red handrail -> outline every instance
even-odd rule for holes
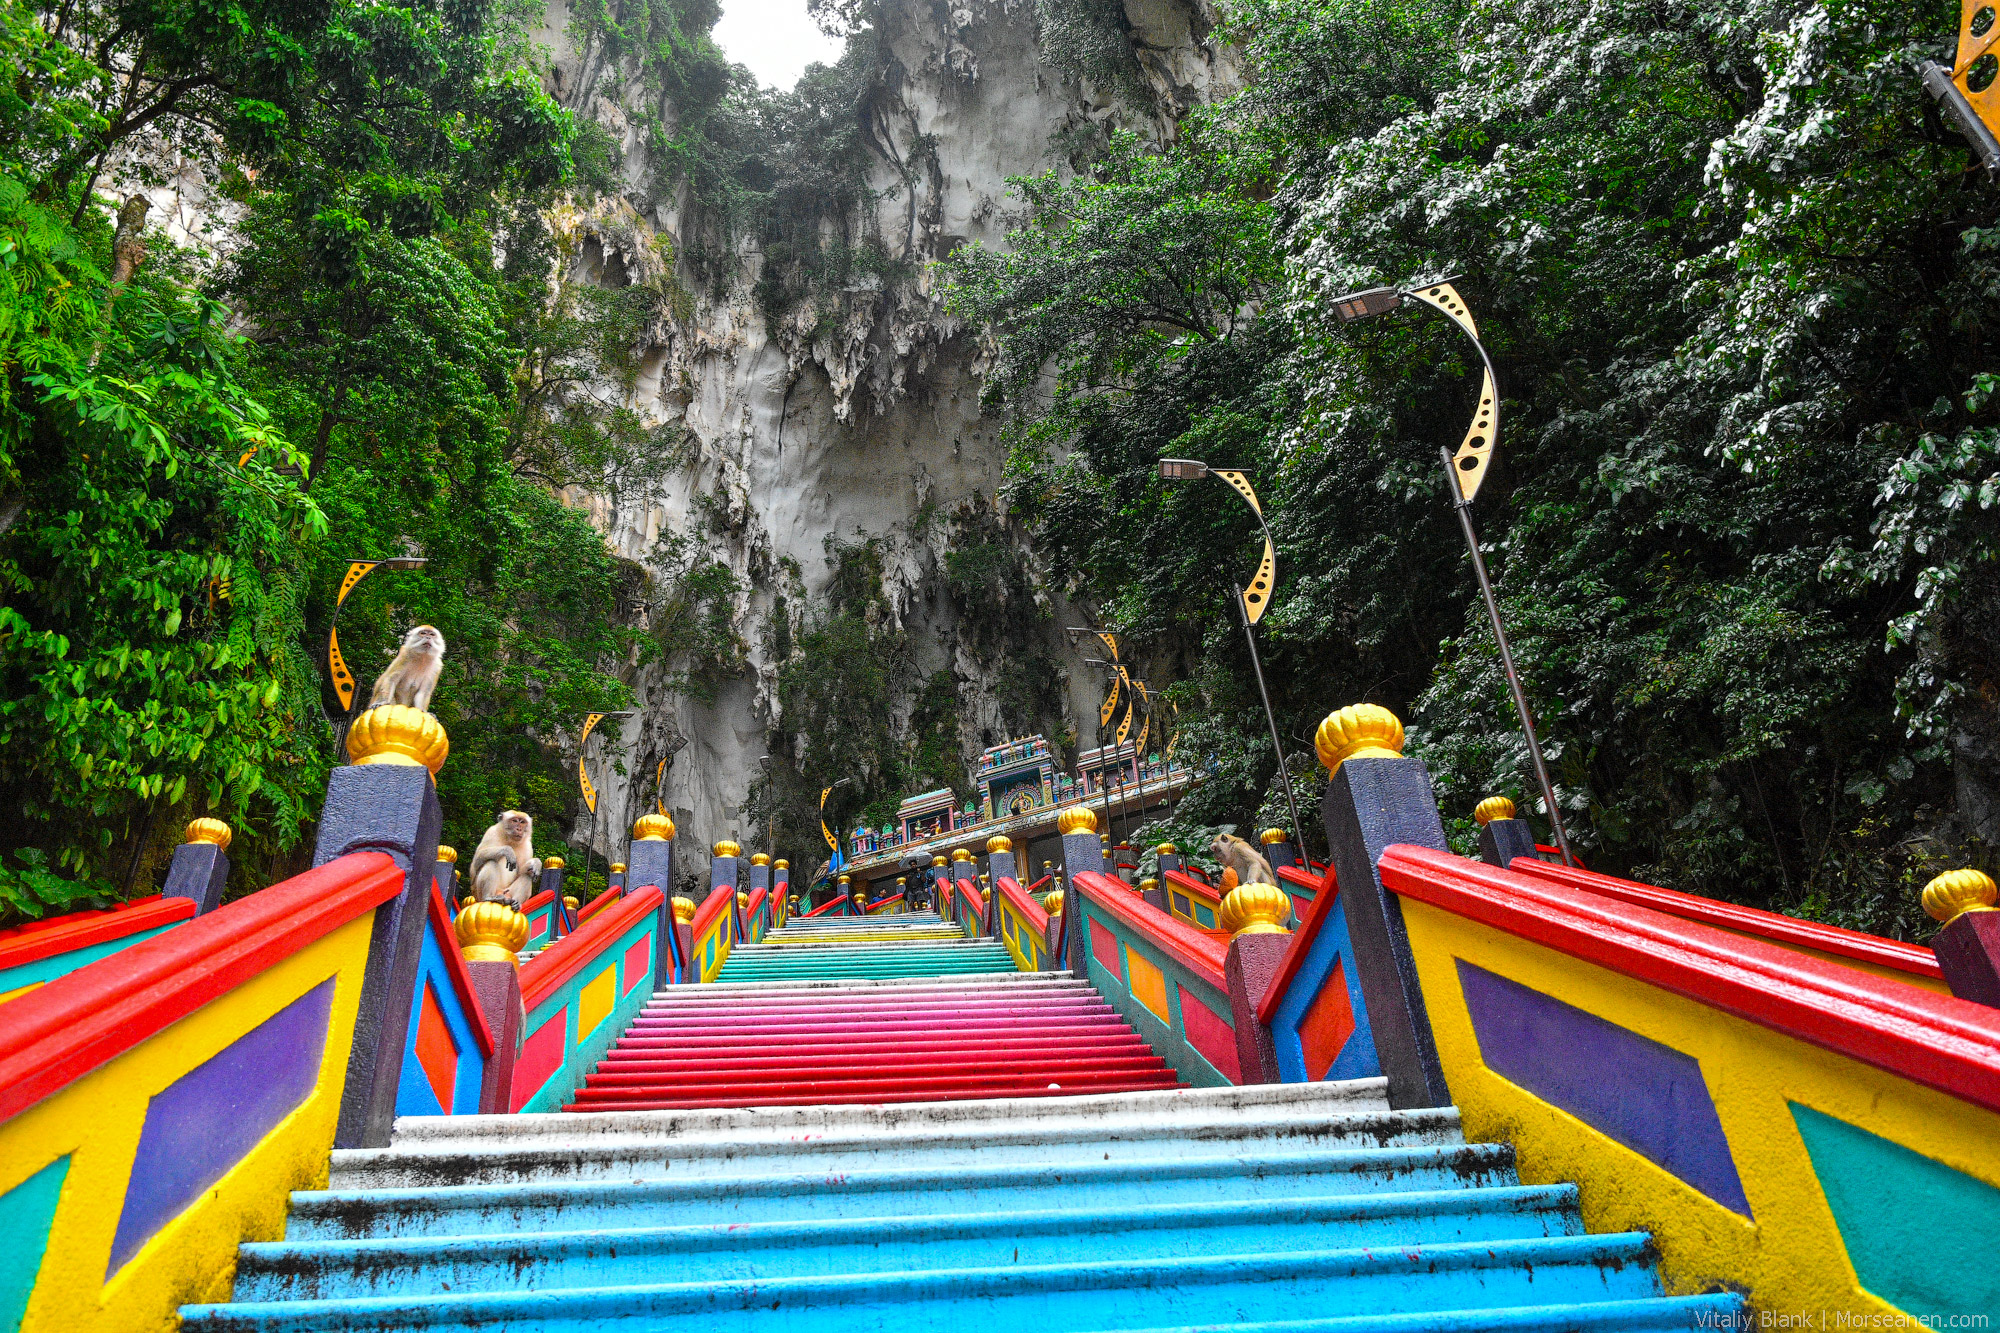
[[[197,904],[191,898],[153,895],[104,910],[90,910],[18,926],[0,933],[0,969],[8,969],[195,917]]]
[[[664,898],[659,889],[648,884],[541,951],[519,968],[523,1005],[530,1012],[562,984],[615,943],[631,925],[657,910]],[[715,894],[711,900],[730,898],[727,894]]]
[[[22,1111],[398,894],[405,883],[405,871],[383,852],[356,852],[269,887],[47,983],[6,1005],[4,1030],[0,1030],[0,1121]]]
[[[1579,894],[1542,879],[1417,846],[1388,847],[1379,863],[1384,884],[1392,891],[1676,994],[1992,1110],[2000,1110],[2000,1010],[1927,990],[1598,895]]]
[[[1939,981],[1944,979],[1935,954],[1930,948],[1681,892],[1523,856],[1514,858],[1508,869],[1586,892],[1597,894],[1725,930],[1735,931]]]
[[[1001,896],[1013,905],[1015,909],[1023,914],[1039,935],[1045,935],[1050,917],[1042,905],[1026,892],[1013,877],[1002,877],[995,881],[995,886]]]
[[[579,910],[577,920],[579,927],[603,908],[618,900],[624,893],[623,886],[612,886],[582,906]]]

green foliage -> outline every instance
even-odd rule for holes
[[[363,684],[411,623],[437,624],[450,646],[435,709],[454,742],[440,785],[448,841],[470,846],[500,807],[528,808],[551,834],[574,800],[555,741],[585,709],[615,707],[630,697],[613,672],[642,644],[618,616],[630,580],[583,514],[563,507],[550,487],[629,471],[639,432],[565,404],[563,388],[588,360],[616,379],[608,351],[637,316],[618,303],[550,300],[543,210],[569,175],[570,122],[512,60],[511,19],[478,5],[412,10],[344,3],[279,8],[168,3],[7,7],[0,24],[0,504],[0,796],[17,815],[0,834],[0,920],[147,891],[186,818],[209,813],[230,821],[239,890],[300,869],[333,753],[319,710],[319,645],[348,559],[416,551],[429,559],[422,574],[377,574],[343,609],[342,640]],[[112,235],[90,192],[114,152],[128,180],[167,150],[208,165],[242,212],[225,265],[152,234],[129,282],[107,281]]]
[[[1185,815],[1211,825],[1271,818],[1274,761],[1227,598],[1255,557],[1255,524],[1215,481],[1165,488],[1150,473],[1161,454],[1252,464],[1279,544],[1280,590],[1260,643],[1295,777],[1308,777],[1312,727],[1331,707],[1374,698],[1404,715],[1454,818],[1493,790],[1529,802],[1528,766],[1435,460],[1465,429],[1479,362],[1463,338],[1427,309],[1341,327],[1330,298],[1361,287],[1457,274],[1500,369],[1501,451],[1475,511],[1573,830],[1593,865],[1724,898],[1763,902],[1893,934],[1913,929],[1908,890],[1945,858],[1991,859],[2000,838],[2000,676],[1991,648],[2000,622],[1993,359],[1996,197],[1917,89],[1909,53],[1948,43],[1954,17],[1944,5],[1814,0],[1725,5],[1247,0],[1231,16],[1257,82],[1153,159],[1127,144],[1111,182],[1154,181],[1093,215],[1094,180],[1022,182],[1032,215],[1009,258],[974,253],[955,262],[956,304],[1000,339],[998,392],[1021,440],[1010,489],[1055,572],[1097,600],[1183,707],[1178,756],[1205,770]],[[1152,253],[1161,255],[1172,304],[1129,296]],[[1145,250],[1124,237],[1186,240]]]

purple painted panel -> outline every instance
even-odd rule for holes
[[[1697,1059],[1576,1007],[1460,960],[1455,962],[1484,1063],[1500,1075],[1652,1161],[1711,1198],[1748,1218],[1753,1215]]]
[[[313,1091],[322,1062],[336,978],[328,979],[153,1096],[148,1106],[106,1272],[107,1280],[158,1230],[196,1200],[263,1139],[266,1134]]]

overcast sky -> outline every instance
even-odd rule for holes
[[[733,61],[747,65],[762,83],[790,90],[810,62],[833,64],[840,55],[842,44],[823,35],[808,16],[804,0],[723,0],[722,15],[712,34]]]

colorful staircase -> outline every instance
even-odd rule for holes
[[[391,1149],[335,1153],[329,1189],[294,1194],[287,1240],[242,1247],[234,1304],[184,1308],[189,1333],[301,1330],[658,1328],[686,1318],[709,1332],[807,1327],[821,1331],[976,1326],[984,1333],[1227,1327],[1251,1330],[1680,1330],[1738,1311],[1737,1296],[1661,1297],[1645,1234],[1582,1235],[1573,1186],[1520,1186],[1509,1147],[1463,1143],[1455,1111],[1388,1112],[1380,1080],[895,1107],[839,1107],[402,1121]]]
[[[750,983],[849,978],[881,979],[1013,972],[1015,964],[1005,945],[996,940],[970,940],[955,926],[928,912],[887,916],[799,919],[768,934],[763,942],[735,948],[715,979],[723,983]]]
[[[1088,984],[1060,975],[1006,973],[921,979],[851,980],[687,987],[659,992],[587,1080],[568,1111],[924,1101],[1174,1088],[1177,1075]]]

